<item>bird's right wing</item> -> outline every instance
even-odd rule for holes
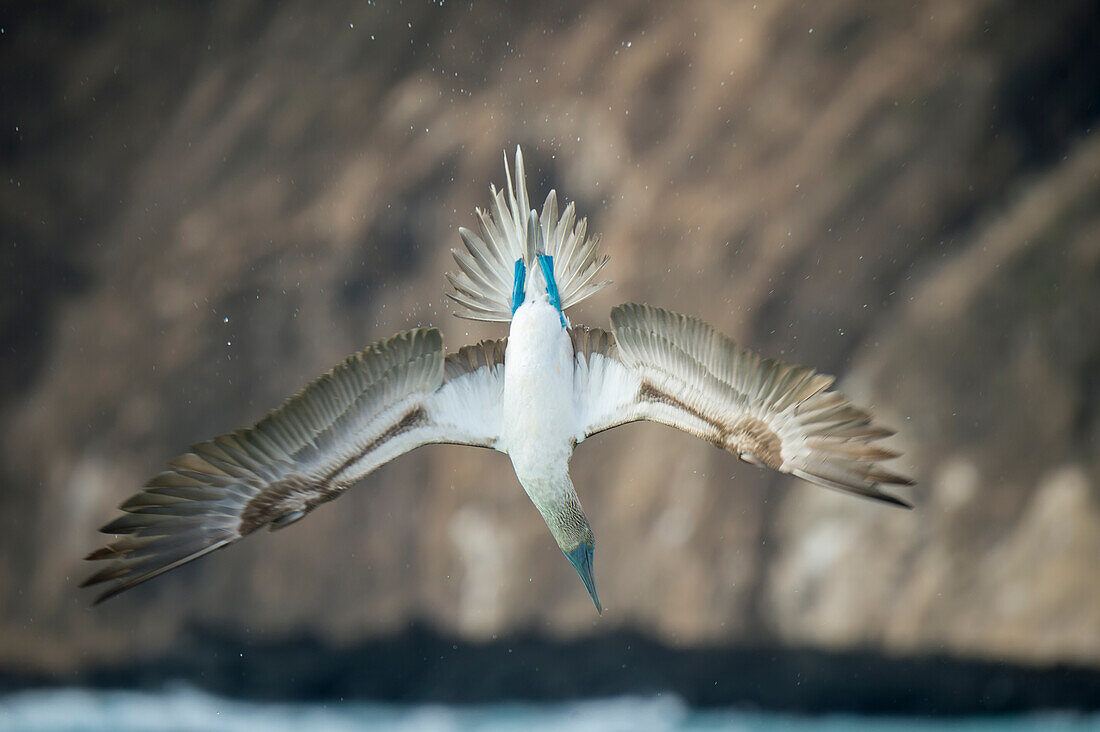
[[[744,348],[697,319],[648,306],[627,303],[611,310],[613,332],[578,327],[572,330],[576,359],[574,385],[579,422],[575,436],[578,443],[592,434],[632,421],[647,420],[672,426],[706,440],[748,462],[786,472],[820,485],[907,507],[905,502],[879,489],[881,484],[910,484],[909,480],[884,469],[879,462],[898,455],[872,443],[893,433],[873,423],[871,416],[836,391],[827,391],[834,379],[805,367],[764,358]]]
[[[449,443],[495,448],[500,437],[505,341],[486,341],[445,356],[440,331],[430,328],[401,333],[351,356],[260,420],[255,426],[193,445],[192,451],[169,461],[170,469],[151,478],[144,489],[121,505],[124,514],[101,530],[120,537],[86,558],[111,561],[83,584],[112,583],[97,602],[244,537],[262,526],[281,527],[297,520],[322,503],[336,498],[350,485],[387,461],[427,443]]]

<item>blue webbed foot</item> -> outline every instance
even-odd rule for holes
[[[515,263],[514,288],[512,298],[512,314],[514,315],[516,311],[524,301],[525,297],[525,286],[526,268],[522,259],[517,259]]]
[[[559,292],[553,270],[553,256],[540,253],[536,255],[547,285],[547,292],[550,304],[558,310],[563,328],[567,326],[562,310]]]

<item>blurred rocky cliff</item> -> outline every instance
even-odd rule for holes
[[[672,644],[761,643],[1100,665],[1100,141],[1094,132],[1100,88],[1096,4],[1003,2],[549,3],[259,3],[43,3],[2,10],[0,381],[0,665],[52,669],[157,652],[191,622],[274,636],[312,630],[335,643],[396,632],[415,619],[465,639],[529,630],[567,639],[629,627]],[[606,327],[609,306],[632,299],[698,315],[754,349],[840,375],[839,386],[896,428],[897,468],[916,477],[910,513],[864,502],[758,470],[691,438],[657,426],[637,425],[592,438],[573,458],[574,479],[597,535],[597,580],[608,611],[599,618],[500,454],[447,447],[426,448],[399,459],[285,533],[259,535],[93,609],[77,586],[117,504],[192,442],[248,424],[348,353],[407,326],[440,325],[451,348],[504,330],[454,319],[442,294],[458,229],[503,181],[502,151],[524,146],[534,201],[556,187],[602,235],[613,285],[572,312],[573,321]]]

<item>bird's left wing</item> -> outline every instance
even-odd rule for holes
[[[120,506],[125,513],[101,530],[119,537],[113,542],[86,557],[110,562],[86,580],[82,586],[111,582],[97,602],[231,543],[266,525],[276,529],[298,520],[315,507],[340,495],[347,487],[381,465],[423,444],[448,443],[493,448],[499,443],[505,341],[486,341],[445,356],[441,333],[434,327],[404,332],[352,355],[259,421],[252,429],[239,430],[192,446],[192,451],[169,461],[170,469],[151,478],[143,489]]]
[[[575,437],[578,443],[588,436],[625,423],[647,420],[672,426],[706,440],[748,462],[764,465],[828,487],[899,505],[909,505],[879,488],[883,484],[907,484],[911,481],[882,468],[880,462],[898,455],[872,443],[893,433],[873,423],[871,416],[837,392],[828,390],[834,379],[805,367],[759,357],[697,319],[648,306],[627,303],[611,310],[612,332],[578,327],[571,330],[575,353],[574,399],[579,417]]]

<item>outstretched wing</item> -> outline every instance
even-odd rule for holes
[[[97,602],[235,541],[266,525],[276,529],[298,520],[315,507],[340,495],[347,487],[387,461],[427,443],[450,443],[494,448],[499,439],[505,341],[485,341],[444,357],[442,336],[436,328],[404,332],[354,354],[251,427],[194,445],[191,452],[169,461],[170,469],[151,478],[143,489],[120,506],[125,514],[101,529],[120,538],[89,555],[87,559],[111,561],[88,579],[81,586],[112,582]]]
[[[881,490],[880,485],[906,485],[912,482],[881,467],[880,462],[898,455],[873,443],[893,432],[875,424],[867,412],[855,406],[841,393],[827,390],[835,380],[809,368],[762,357],[742,347],[697,319],[647,306],[626,303],[611,310],[613,334],[596,329],[573,329],[576,358],[575,396],[580,417],[576,438],[578,442],[593,434],[632,421],[647,420],[669,425],[697,436],[752,463],[764,465],[820,485],[904,506],[905,502]]]

